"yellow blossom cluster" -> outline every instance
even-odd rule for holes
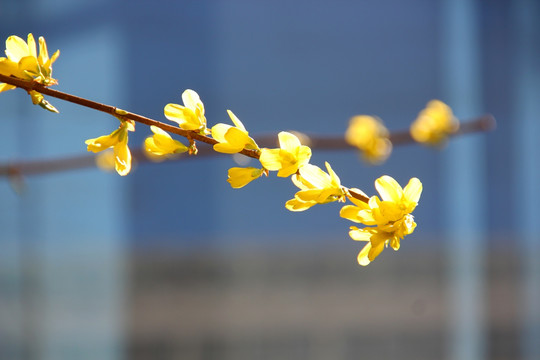
[[[156,126],[150,126],[151,131],[153,132],[153,136],[145,138],[144,146],[147,156],[153,159],[158,160],[171,157],[175,154],[179,154],[188,151],[188,147],[179,141],[171,138],[170,134]]]
[[[456,132],[459,128],[459,122],[454,116],[450,107],[441,101],[437,100],[432,100],[427,104],[426,108],[421,111],[415,121],[411,124],[410,133],[414,140],[427,145],[436,146],[444,144],[448,136]]]
[[[58,57],[60,53],[58,49],[50,58],[49,56],[46,43],[43,37],[39,37],[39,54],[38,54],[35,40],[32,34],[28,34],[26,43],[22,38],[14,35],[9,37],[6,41],[6,48],[5,53],[7,57],[0,57],[0,74],[11,76],[24,80],[37,82],[46,86],[57,85],[57,80],[52,77],[52,65]],[[32,102],[39,105],[48,110],[54,112],[58,112],[54,107],[44,99],[43,95],[35,91],[30,91]],[[16,86],[4,83],[0,83],[0,92],[16,88]]]
[[[382,122],[382,120],[377,117],[365,115],[358,115],[351,118],[345,137],[346,141],[351,145],[356,147],[360,150],[363,157],[368,163],[377,164],[384,162],[389,156],[392,150],[392,144],[389,139],[389,132]]]
[[[258,159],[259,167],[234,167],[228,170],[228,181],[232,188],[241,188],[272,171],[276,171],[278,177],[291,177],[292,183],[300,189],[284,206],[291,211],[304,211],[318,204],[349,201],[353,204],[341,207],[340,216],[354,222],[364,224],[364,228],[350,227],[349,235],[354,240],[368,242],[358,255],[358,263],[365,266],[375,259],[388,244],[395,250],[399,249],[401,239],[414,231],[416,224],[411,214],[419,201],[422,185],[418,179],[412,178],[404,189],[390,176],[385,175],[375,181],[375,186],[380,196],[369,197],[361,190],[343,186],[339,177],[328,162],[324,163],[326,171],[310,163],[312,150],[293,133],[284,131],[278,134],[279,148],[260,148],[237,116],[232,111],[226,110],[233,125],[220,123],[208,128],[204,105],[196,91],[188,89],[181,94],[183,105],[170,103],[164,106],[164,117],[177,124],[177,128],[153,120],[141,121],[151,126],[152,135],[144,140],[144,152],[152,159],[166,159],[182,153],[197,154],[194,138],[212,144],[214,151],[229,154],[240,153]],[[58,50],[49,59],[45,39],[39,37],[39,55],[33,36],[29,34],[26,42],[17,36],[10,36],[6,42],[6,57],[0,58],[0,74],[49,86],[58,83],[52,76],[52,64],[60,54]],[[134,114],[114,108],[109,110],[120,122],[120,126],[109,134],[86,140],[87,150],[98,154],[112,148],[101,160],[102,166],[113,163],[117,173],[124,176],[132,170],[132,158],[128,143],[128,133],[135,130]],[[380,163],[388,157],[392,149],[388,131],[379,118],[361,115],[352,118],[345,136],[348,143],[359,148],[368,162]],[[412,136],[425,143],[438,143],[455,127],[451,110],[441,102],[430,102],[411,129]],[[57,111],[37,91],[29,91],[33,102],[53,111]],[[171,137],[170,132],[180,134],[189,140],[189,147]],[[0,84],[0,92],[14,88],[14,84]]]
[[[286,202],[285,207],[291,211],[304,211],[317,204],[351,201],[354,205],[345,205],[339,214],[344,218],[368,226],[362,229],[353,226],[349,233],[352,239],[369,242],[358,255],[358,263],[365,266],[371,261],[389,244],[395,250],[399,249],[400,240],[406,235],[411,234],[416,226],[411,213],[415,208],[421,193],[422,186],[419,180],[414,177],[404,189],[392,178],[388,176],[380,177],[375,183],[382,200],[375,196],[369,198],[363,191],[342,186],[340,179],[328,162],[325,163],[326,171],[315,165],[309,163],[312,153],[310,147],[303,145],[297,136],[290,132],[283,131],[278,134],[279,148],[260,148],[250,136],[244,125],[232,111],[227,110],[233,125],[218,123],[208,130],[204,110],[204,106],[198,94],[192,90],[186,90],[182,95],[184,106],[176,104],[167,104],[164,110],[166,118],[175,122],[184,130],[191,130],[201,134],[209,133],[216,142],[212,148],[218,152],[232,154],[251,149],[258,155],[260,167],[234,167],[228,170],[228,181],[233,188],[241,188],[271,171],[277,171],[277,177],[291,177],[292,182],[300,189],[291,200]],[[349,139],[357,144],[364,144],[365,155],[373,161],[379,161],[389,155],[391,147],[388,137],[388,132],[377,118],[362,116],[354,117],[347,135]],[[156,156],[161,156],[186,151],[187,147],[166,136],[164,131],[152,128],[154,136],[145,140],[145,149]]]
[[[366,225],[367,227],[360,229],[352,225],[349,234],[353,240],[368,242],[360,252],[358,256],[358,262],[362,265],[367,265],[381,253],[385,246],[389,245],[395,250],[400,249],[400,240],[414,231],[416,224],[411,213],[416,207],[422,191],[422,183],[416,178],[412,178],[404,189],[390,176],[385,175],[375,180],[375,186],[381,198],[373,195],[368,202],[360,201],[353,197],[348,198],[355,204],[344,206],[340,212],[340,216],[349,220]]]
[[[302,211],[311,207],[316,204],[322,204],[337,201],[345,201],[346,192],[345,188],[341,186],[340,179],[332,169],[330,165],[327,161],[325,165],[327,169],[328,173],[324,171],[320,168],[314,165],[308,164],[299,169],[297,173],[292,176],[292,182],[301,190],[296,193],[294,198],[286,202],[286,208],[291,211]]]
[[[365,115],[358,115],[351,118],[345,135],[345,139],[347,143],[359,149],[365,161],[372,164],[379,164],[385,161],[391,153],[392,149],[392,144],[388,130],[384,125],[381,119],[377,117]],[[431,100],[419,114],[415,120],[411,125],[409,131],[410,137],[415,141],[428,146],[440,146],[444,144],[449,136],[457,132],[459,128],[459,121],[453,114],[451,108],[440,100]]]
[[[115,164],[115,169],[119,175],[124,176],[128,174],[131,170],[131,153],[128,146],[128,131],[135,131],[135,124],[131,121],[127,120],[123,120],[118,128],[110,134],[91,139],[86,140],[87,150],[96,153],[106,150],[112,147],[114,152]]]

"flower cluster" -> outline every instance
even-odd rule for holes
[[[362,229],[352,226],[349,233],[353,240],[368,242],[360,252],[358,256],[358,262],[362,265],[367,265],[381,253],[385,246],[389,245],[395,250],[400,249],[400,240],[414,231],[416,224],[411,213],[416,207],[422,191],[422,183],[416,178],[412,178],[404,189],[390,176],[385,175],[375,180],[375,186],[381,198],[373,195],[367,203],[350,197],[354,205],[348,205],[343,207],[340,212],[340,216],[349,220],[368,226]]]
[[[351,118],[345,137],[346,141],[351,145],[356,147],[360,150],[364,160],[372,164],[378,164],[383,162],[390,156],[392,149],[392,144],[389,139],[389,132],[383,123],[381,119],[373,116],[363,115],[358,115]]]
[[[448,136],[456,132],[459,128],[459,121],[454,116],[450,107],[439,100],[432,100],[427,104],[426,108],[421,111],[415,121],[411,124],[410,133],[414,140],[420,143],[433,146],[438,146],[444,144],[446,141]]]
[[[115,171],[124,177],[132,170],[132,158],[128,143],[128,133],[135,130],[135,119],[149,125],[153,134],[144,140],[144,152],[152,159],[166,159],[187,152],[191,155],[197,155],[196,139],[213,145],[213,151],[229,154],[241,153],[259,160],[259,167],[234,167],[228,170],[228,181],[232,188],[241,188],[272,171],[276,171],[278,177],[290,177],[293,184],[299,188],[294,197],[284,204],[289,211],[304,211],[318,204],[350,201],[353,205],[343,205],[339,216],[366,226],[362,228],[350,227],[349,235],[354,240],[368,242],[357,256],[359,264],[366,265],[373,261],[388,244],[395,250],[399,249],[401,239],[414,231],[416,224],[411,214],[417,205],[423,187],[418,179],[412,178],[404,189],[390,176],[385,175],[375,181],[375,186],[380,196],[369,197],[361,190],[343,186],[339,177],[328,162],[324,163],[326,171],[310,163],[312,150],[293,133],[284,131],[278,134],[279,148],[260,148],[237,116],[231,110],[226,111],[233,124],[217,123],[209,129],[205,115],[205,107],[196,91],[188,89],[181,94],[183,105],[170,103],[164,106],[164,116],[179,127],[174,127],[147,118],[143,121],[134,114],[115,108],[108,109],[120,122],[120,126],[109,134],[86,140],[87,150],[92,152],[106,154],[99,159],[103,166],[107,167],[114,162]],[[58,50],[49,59],[45,39],[39,37],[39,55],[33,35],[29,34],[26,42],[17,36],[10,36],[6,42],[6,57],[0,58],[0,74],[49,86],[58,83],[52,76],[52,64],[60,54]],[[379,118],[361,115],[352,118],[345,137],[348,143],[360,149],[365,159],[372,163],[380,163],[388,157],[392,149],[388,131]],[[457,128],[451,111],[444,103],[432,101],[419,117],[411,129],[412,136],[419,141],[427,143],[438,143]],[[57,111],[37,91],[29,91],[33,102],[51,111]],[[188,146],[173,138],[169,132],[184,136],[190,141]],[[14,84],[0,84],[0,92],[14,88]],[[112,152],[102,152],[112,148]]]
[[[128,174],[131,170],[131,153],[128,146],[128,131],[135,131],[135,126],[134,122],[127,120],[122,120],[119,128],[114,131],[110,134],[91,139],[86,140],[87,150],[96,153],[106,150],[112,147],[114,152],[115,162],[115,169],[119,175],[124,176]]]
[[[345,201],[346,195],[346,189],[341,186],[340,179],[327,161],[325,165],[327,169],[328,173],[314,165],[308,164],[299,169],[297,173],[292,176],[292,182],[301,190],[296,193],[294,198],[286,202],[286,208],[291,211],[303,211],[317,204],[323,204],[335,201]]]
[[[406,235],[411,234],[416,226],[412,213],[416,206],[420,196],[422,185],[418,179],[412,178],[404,190],[392,177],[384,176],[376,180],[375,185],[381,197],[374,196],[370,198],[360,189],[350,189],[342,185],[339,177],[328,162],[325,163],[326,171],[315,165],[309,164],[312,153],[310,147],[303,145],[298,137],[292,133],[283,131],[278,134],[279,148],[260,148],[250,136],[244,125],[232,111],[226,110],[234,126],[228,124],[218,123],[208,131],[203,104],[195,90],[186,90],[182,96],[185,106],[169,103],[165,108],[165,115],[168,119],[177,123],[181,129],[194,131],[200,134],[210,133],[215,142],[213,149],[218,152],[232,154],[247,150],[254,151],[258,156],[260,167],[234,167],[228,170],[228,181],[233,188],[241,188],[271,171],[277,171],[277,177],[291,177],[292,182],[300,189],[293,198],[286,202],[285,207],[291,211],[304,211],[317,204],[352,201],[353,205],[345,205],[339,214],[344,218],[368,226],[362,229],[353,226],[349,233],[352,239],[368,242],[358,256],[358,263],[365,266],[376,257],[388,244],[395,250],[399,249],[401,239]],[[388,138],[388,132],[379,119],[366,116],[358,116],[353,118],[346,136],[348,141],[362,149],[366,158],[373,162],[380,162],[388,156],[391,150],[391,144]],[[145,149],[157,157],[186,151],[187,147],[168,137],[164,137],[166,133],[153,128],[154,136],[145,140]]]
[[[144,146],[147,156],[159,161],[164,158],[172,158],[175,154],[179,154],[188,151],[188,147],[179,141],[172,138],[168,133],[156,126],[150,126],[151,131],[153,132],[153,136],[145,138]]]
[[[345,135],[345,139],[347,143],[359,149],[364,160],[371,164],[379,164],[385,161],[391,153],[392,147],[388,129],[384,125],[381,119],[377,117],[365,115],[358,115],[351,118]],[[415,141],[428,146],[439,146],[444,145],[449,135],[456,133],[459,128],[459,122],[452,112],[451,108],[440,100],[432,100],[427,104],[426,108],[421,111],[415,120],[411,125],[409,131],[410,137]]]
[[[52,77],[52,65],[58,57],[60,53],[58,49],[50,58],[49,56],[46,43],[43,37],[39,37],[39,54],[38,54],[35,40],[32,34],[28,34],[26,43],[22,38],[14,35],[9,37],[6,41],[6,48],[5,53],[7,57],[0,57],[0,74],[11,76],[24,80],[37,82],[43,85],[48,86],[57,84],[57,80]],[[44,99],[43,95],[35,91],[30,91],[32,102],[39,105],[48,110],[54,112],[58,112],[54,107]],[[0,92],[16,88],[16,86],[4,83],[0,83]]]
[[[164,109],[164,113],[166,118],[177,123],[179,127],[185,130],[192,130],[200,133],[207,134],[208,132],[206,125],[205,111],[204,106],[196,92],[192,90],[185,90],[182,95],[184,106],[172,103],[167,104]]]

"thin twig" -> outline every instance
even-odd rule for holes
[[[0,164],[0,176],[11,176],[12,174],[25,175],[37,175],[91,167],[95,166],[95,154],[85,154],[60,158],[25,161],[15,161],[5,164]],[[314,136],[308,136],[309,146],[315,149],[324,150],[356,150],[356,148],[348,144],[343,137],[325,137],[312,135]],[[495,126],[495,119],[490,115],[485,115],[476,119],[460,124],[460,131],[452,136],[454,136],[477,132],[487,131],[491,129]],[[400,132],[391,133],[390,137],[396,146],[415,143],[405,130]],[[265,146],[274,146],[277,142],[277,136],[262,136],[253,138],[259,144],[265,144]],[[132,149],[133,158],[139,163],[151,161],[144,154],[143,149]],[[205,156],[218,155],[209,146],[199,147],[198,156]],[[179,155],[178,159],[184,160],[192,158],[189,156]]]
[[[49,88],[43,85],[33,81],[27,81],[12,77],[0,74],[0,82],[7,83],[16,86],[29,92],[33,90],[46,95],[106,113],[116,117],[120,117],[138,122],[150,126],[156,126],[168,132],[173,133],[188,138],[212,145],[218,143],[215,139],[202,135],[194,131],[184,130],[174,126],[140,115],[111,106],[93,101],[63,92]],[[245,149],[239,152],[246,156],[258,159],[259,155],[256,151]]]
[[[27,81],[0,74],[0,81],[19,87],[29,92],[33,90],[49,96],[103,112],[114,116],[129,119],[150,126],[156,126],[164,130],[187,138],[190,142],[197,140],[212,146],[218,142],[214,139],[200,134],[194,131],[187,131],[174,126],[111,106],[52,89],[33,81]],[[13,177],[11,176],[37,175],[90,167],[95,166],[95,155],[89,154],[61,158],[26,161],[18,161],[0,165],[0,176]],[[314,135],[306,137],[307,145],[313,148],[329,150],[357,149],[345,141],[343,137],[314,136]],[[488,114],[460,124],[460,130],[450,136],[456,136],[471,133],[492,130],[495,126],[495,120],[492,115]],[[408,130],[390,133],[390,140],[395,145],[403,145],[415,143]],[[261,147],[271,147],[277,144],[277,136],[261,136],[254,139]],[[139,162],[145,162],[149,160],[142,149],[134,149],[131,154]],[[246,156],[257,159],[259,158],[259,152],[252,150],[243,149],[240,153]],[[208,147],[203,147],[198,151],[199,156],[217,154]],[[182,160],[188,158],[181,155]]]

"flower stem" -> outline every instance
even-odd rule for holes
[[[27,91],[36,91],[43,94],[69,102],[109,114],[116,117],[120,117],[138,122],[150,126],[155,126],[160,128],[167,132],[176,134],[191,139],[203,142],[212,145],[217,144],[216,140],[193,131],[184,130],[174,126],[160,122],[156,120],[111,106],[49,88],[43,85],[33,81],[27,81],[12,77],[0,74],[0,82],[11,84]],[[249,157],[258,159],[259,155],[256,151],[244,149],[240,153]]]

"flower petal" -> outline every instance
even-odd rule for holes
[[[127,144],[127,137],[125,141],[120,142],[114,146],[115,162],[115,168],[118,174],[122,176],[126,175],[130,172],[131,168],[131,154]]]
[[[232,128],[232,126],[226,124],[220,123],[218,123],[211,128],[211,132],[212,138],[221,143],[226,141],[225,139],[225,135],[230,128]]]
[[[322,189],[311,189],[309,190],[303,190],[296,193],[295,196],[298,199],[305,202],[313,202],[317,203],[321,194],[324,190]]]
[[[358,217],[358,214],[360,210],[358,207],[351,205],[346,205],[345,207],[344,205],[340,211],[340,216],[344,218],[352,221],[357,223],[361,223],[361,222]]]
[[[312,153],[311,149],[307,146],[300,146],[298,150],[297,157],[298,166],[299,168],[308,163],[312,155]]]
[[[37,58],[36,42],[32,34],[30,32],[27,37],[27,44],[29,52],[29,55],[35,58]]]
[[[168,103],[164,108],[164,114],[166,118],[172,121],[178,122],[179,120],[183,120],[184,116],[184,109],[185,107],[181,105],[172,103]]]
[[[295,152],[297,148],[301,146],[301,144],[299,140],[296,136],[291,133],[283,131],[278,134],[278,135],[280,146],[280,148],[286,150],[290,152]]]
[[[368,257],[370,261],[373,261],[384,249],[384,242],[381,242],[375,245],[372,241],[371,246],[371,248],[368,253]]]
[[[50,67],[56,60],[59,56],[60,54],[60,50],[56,50],[50,58],[45,65],[46,67]]]
[[[87,144],[87,150],[96,153],[107,149],[115,145],[118,141],[117,134],[118,130],[115,130],[114,132],[108,135],[101,136],[97,138],[89,139],[84,142]]]
[[[24,71],[29,73],[33,76],[37,76],[40,74],[40,70],[39,65],[36,58],[32,56],[26,56],[22,58],[21,58],[18,64],[18,65],[20,71]]]
[[[407,201],[415,203],[418,203],[423,188],[422,184],[418,178],[411,178],[409,182],[405,187],[403,191],[404,192],[404,196]]]
[[[39,37],[39,59],[40,65],[44,65],[48,63],[50,59],[49,58],[47,46],[44,38],[43,37]]]
[[[27,43],[23,39],[14,35],[9,37],[6,41],[6,50],[5,52],[7,56],[11,61],[18,62],[22,57],[31,55]]]
[[[280,168],[277,174],[278,177],[287,177],[294,174],[298,171],[298,165],[295,163],[286,163]]]
[[[288,210],[297,212],[306,210],[315,205],[317,203],[315,202],[309,202],[299,200],[295,198],[290,200],[286,202],[285,206]]]
[[[236,127],[242,130],[247,132],[247,131],[242,123],[235,115],[232,111],[228,110],[227,111],[227,112],[232,121]]]
[[[246,185],[252,181],[262,176],[264,170],[251,167],[243,168],[237,167],[228,169],[228,178],[227,180],[233,188],[240,188]]]
[[[319,189],[332,187],[331,179],[329,175],[317,166],[310,164],[305,164],[299,171],[300,175],[315,188]]]
[[[234,154],[239,152],[244,148],[241,146],[236,146],[232,145],[229,143],[218,143],[213,146],[213,149],[217,152],[228,154]]]
[[[153,131],[154,135],[145,139],[144,148],[147,152],[147,153],[158,158],[169,155],[182,153],[188,151],[188,147],[187,147],[179,141],[172,138],[169,133],[155,126],[151,126],[151,130]]]
[[[261,151],[260,157],[259,159],[264,168],[272,171],[276,171],[280,169],[282,165],[280,153],[281,149],[272,149],[262,148]]]
[[[350,229],[349,234],[352,239],[356,241],[370,241],[372,234],[369,230],[370,229],[360,229],[356,227],[352,226]]]
[[[225,134],[226,141],[232,145],[238,147],[242,150],[246,144],[250,142],[251,138],[250,138],[245,130],[240,129],[236,127],[230,127],[230,128]]]
[[[190,89],[188,89],[183,92],[182,97],[183,102],[185,106],[195,112],[198,106],[199,106],[202,111],[203,115],[204,113],[204,107],[202,103],[198,94],[194,91]]]
[[[381,197],[385,201],[392,201],[398,203],[400,202],[402,197],[403,191],[401,187],[397,181],[388,175],[384,175],[375,181],[375,186]]]
[[[359,265],[363,266],[367,266],[370,262],[369,255],[368,257],[370,250],[371,252],[371,243],[367,243],[359,253],[357,257],[357,262],[358,260]]]
[[[29,76],[23,71],[25,70],[20,70],[17,62],[14,62],[6,58],[0,58],[0,73],[9,76],[14,76],[18,78],[26,79]]]
[[[330,176],[332,184],[334,185],[341,186],[340,179],[336,173],[333,170],[328,162],[325,162],[325,165]]]
[[[385,223],[386,222],[390,221],[391,222],[399,220],[404,214],[403,215],[403,210],[400,208],[399,203],[395,203],[390,201],[383,201],[379,203],[378,202],[378,206],[381,214],[385,219]]]

